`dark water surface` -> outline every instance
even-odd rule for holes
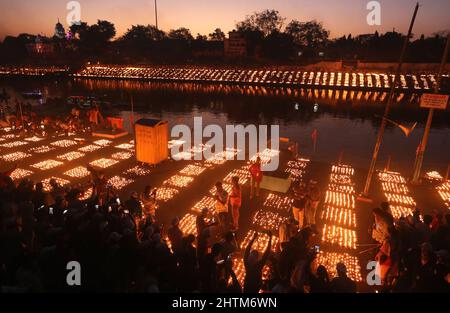
[[[194,84],[188,83],[160,83],[129,81],[95,80],[60,80],[15,79],[13,80],[0,80],[0,90],[4,88],[15,97],[19,97],[20,92],[41,89],[45,95],[48,103],[64,104],[68,95],[89,95],[104,96],[114,107],[114,114],[124,117],[126,129],[130,127],[130,97],[134,100],[135,119],[142,117],[150,117],[168,120],[170,126],[181,123],[193,126],[193,116],[202,116],[204,126],[211,123],[223,126],[230,124],[280,124],[280,135],[299,142],[301,153],[313,156],[316,160],[326,162],[336,162],[343,150],[343,161],[359,168],[368,168],[380,121],[378,115],[382,115],[386,101],[382,93],[348,92],[340,92],[324,90],[311,90]],[[391,125],[387,128],[379,156],[379,168],[383,167],[390,155],[392,159],[391,169],[403,171],[405,175],[411,174],[417,146],[422,138],[427,111],[419,108],[417,96],[405,95],[398,95],[392,109],[390,118],[407,126],[419,123],[408,139],[398,127]],[[424,162],[424,169],[437,170],[444,174],[450,159],[450,110],[435,112]],[[317,152],[313,152],[311,134],[314,129],[318,130]]]

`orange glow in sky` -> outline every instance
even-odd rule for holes
[[[293,19],[304,21],[315,19],[322,22],[326,28],[330,30],[332,38],[351,33],[356,34],[391,31],[394,27],[397,31],[406,32],[416,0],[398,0],[392,1],[380,0],[382,12],[382,26],[369,26],[366,21],[368,0],[244,0],[158,0],[158,17],[159,27],[165,31],[184,26],[190,29],[194,36],[198,33],[209,35],[217,26],[226,32],[232,30],[237,22],[254,12],[266,9],[277,9],[286,19],[286,24]],[[67,0],[42,0],[36,1],[22,0],[8,1],[2,0],[0,4],[0,39],[9,34],[14,36],[21,33],[42,34],[49,36],[53,35],[54,27],[58,17],[67,29],[66,16],[68,12],[66,8]],[[115,23],[118,36],[122,35],[131,25],[142,24],[154,24],[154,0],[80,0],[81,8],[81,20],[90,23],[95,23],[97,19],[104,19]],[[450,29],[450,20],[447,15],[450,10],[450,0],[426,0],[421,4],[414,31],[418,35],[423,33],[430,36],[434,32]]]

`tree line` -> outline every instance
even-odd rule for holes
[[[376,33],[355,36],[349,35],[333,39],[329,38],[330,33],[321,22],[292,20],[287,23],[277,10],[264,10],[247,16],[235,25],[235,30],[241,33],[247,43],[247,56],[255,62],[268,62],[297,63],[321,60],[359,60],[373,62],[396,62],[405,35],[394,31],[382,34]],[[84,22],[71,25],[69,29],[70,35],[68,39],[54,37],[49,39],[56,45],[60,61],[73,63],[94,62],[117,63],[212,62],[224,62],[224,58],[219,54],[196,54],[196,51],[223,51],[226,35],[219,27],[207,35],[198,34],[194,36],[188,28],[183,27],[166,32],[157,28],[153,25],[132,25],[122,36],[115,38],[116,32],[114,24],[108,21],[98,20],[96,24],[89,25]],[[420,36],[412,40],[407,53],[406,62],[439,62],[445,43],[445,32],[439,32],[430,37]],[[29,60],[25,44],[35,41],[36,35],[22,34],[16,37],[7,36],[0,45],[0,63],[20,63]]]

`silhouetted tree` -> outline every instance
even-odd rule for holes
[[[145,61],[148,57],[152,56],[154,58],[156,53],[159,42],[165,38],[165,33],[152,25],[134,25],[127,30],[125,34],[116,41],[119,49],[122,56],[130,58],[137,60],[141,60]]]
[[[116,32],[114,24],[108,21],[104,20],[98,20],[97,23],[89,27],[89,33],[92,37],[94,40],[98,40],[101,42],[105,43],[111,40],[116,34]]]
[[[36,36],[27,34],[21,34],[16,37],[10,36],[6,36],[2,44],[2,49],[1,58],[0,62],[10,64],[15,64],[23,62],[27,56],[26,44],[30,42],[34,42]]]
[[[263,53],[266,58],[268,58],[280,61],[285,61],[289,59],[293,54],[294,49],[293,38],[291,35],[282,32],[274,31],[264,39],[263,46]]]
[[[182,27],[174,30],[172,30],[168,33],[168,37],[171,39],[182,40],[189,41],[193,40],[193,37],[189,29]]]
[[[151,25],[143,26],[145,25],[133,25],[132,27],[128,29],[124,35],[119,39],[128,41],[127,40],[139,42],[149,41],[156,40],[161,40],[166,36],[164,32],[156,28],[155,26]]]
[[[79,22],[81,23],[73,24],[69,27],[69,28],[72,35],[74,39],[80,39],[85,36],[89,29],[89,27],[87,23],[85,22]]]
[[[247,16],[243,21],[236,23],[236,29],[241,32],[245,32],[260,31],[264,36],[268,36],[271,33],[275,31],[281,31],[285,18],[282,17],[277,10],[265,10],[261,12],[255,12],[254,14]]]
[[[300,22],[296,20],[292,20],[286,27],[285,32],[290,35],[294,38],[294,42],[303,47],[307,47],[311,49],[315,49],[324,47],[328,40],[329,35],[329,31],[324,29],[322,24],[316,21]]]
[[[209,34],[209,38],[210,40],[219,41],[223,41],[225,38],[225,34],[220,28],[216,28],[213,32]]]
[[[207,37],[206,35],[202,35],[199,33],[197,33],[195,40],[200,41],[207,41]]]
[[[107,52],[109,45],[111,39],[115,36],[116,32],[114,24],[108,21],[102,20],[98,20],[97,23],[90,26],[84,22],[79,23],[79,25],[74,24],[70,26],[70,31],[75,37],[76,42],[80,51],[83,56],[87,57],[91,57],[100,56]]]

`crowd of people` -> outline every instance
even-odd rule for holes
[[[76,185],[62,188],[55,180],[50,182],[51,189],[45,192],[43,184],[25,179],[16,183],[9,176],[11,171],[1,173],[0,186],[0,266],[0,284],[2,292],[95,292],[243,292],[247,293],[266,292],[322,293],[327,292],[357,292],[357,284],[348,276],[345,263],[336,264],[336,277],[332,277],[326,268],[318,263],[314,239],[317,234],[315,215],[320,194],[315,181],[307,185],[293,184],[294,203],[291,217],[279,229],[279,244],[273,248],[272,232],[256,233],[245,247],[240,246],[239,213],[242,202],[242,188],[237,177],[233,178],[232,190],[228,193],[217,181],[214,208],[206,208],[196,217],[196,233],[183,234],[178,217],[174,217],[169,226],[159,223],[157,209],[157,189],[147,185],[141,194],[134,192],[123,202],[111,188],[103,172],[90,168],[91,175],[90,182],[85,186]],[[380,264],[383,292],[406,292],[449,291],[449,270],[450,215],[425,216],[421,219],[418,212],[413,216],[395,221],[389,213],[389,207],[386,203],[374,211],[373,236],[378,242],[373,250]],[[72,261],[80,262],[81,269],[81,286],[68,286],[66,265]],[[242,257],[246,276],[241,281],[233,269],[237,257]],[[258,251],[254,244],[259,235],[269,238],[265,251]],[[93,187],[91,198],[79,200],[86,187]],[[258,159],[250,173],[255,178],[260,178]],[[265,265],[270,265],[269,275],[263,278]],[[257,197],[259,190],[254,190],[253,196]]]
[[[4,89],[0,94],[0,127],[8,127],[13,129],[41,135],[42,133],[57,132],[69,134],[70,133],[81,133],[102,127],[105,128],[112,127],[103,116],[98,105],[92,105],[88,110],[81,110],[75,106],[72,107],[69,113],[62,117],[60,116],[53,117],[49,116],[42,116],[35,111],[30,102],[17,100],[12,101],[7,93]]]
[[[450,214],[443,214],[437,211],[434,216],[426,214],[422,216],[420,210],[416,209],[412,215],[395,220],[390,212],[389,203],[383,202],[380,207],[373,209],[373,222],[369,231],[376,242],[374,249],[376,253],[375,259],[379,263],[378,274],[384,289],[395,292],[450,292]]]

